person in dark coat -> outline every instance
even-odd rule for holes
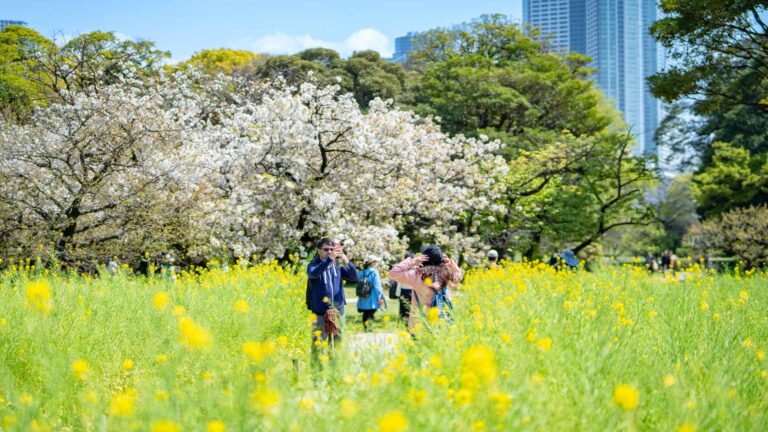
[[[312,356],[313,364],[317,364],[319,348],[326,340],[331,348],[341,342],[346,301],[343,286],[343,281],[357,282],[358,274],[353,263],[349,261],[343,250],[342,245],[329,238],[322,238],[316,243],[317,255],[307,266],[307,273],[306,306],[316,317],[312,326]]]

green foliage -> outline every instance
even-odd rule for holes
[[[152,42],[144,41],[121,40],[112,32],[96,31],[76,36],[59,47],[30,28],[10,26],[0,32],[0,105],[6,113],[10,111],[16,120],[26,121],[34,107],[54,101],[71,102],[74,92],[93,92],[100,86],[112,84],[128,77],[157,74],[162,60],[169,57],[169,53],[158,50]]]
[[[539,146],[542,131],[567,131],[577,136],[594,134],[605,129],[613,120],[593,82],[588,79],[592,71],[587,66],[589,58],[578,54],[563,56],[544,52],[543,45],[525,34],[519,27],[501,15],[490,15],[470,24],[465,31],[437,30],[426,34],[419,43],[423,50],[414,54],[411,66],[416,73],[414,95],[418,112],[440,116],[444,128],[451,132],[469,134],[488,133],[511,146],[529,148]]]
[[[460,30],[435,30],[418,37],[417,44],[420,50],[413,54],[408,65],[413,74],[413,98],[418,113],[440,117],[442,128],[450,132],[476,136],[484,135],[502,142],[500,153],[509,162],[509,174],[498,180],[507,190],[496,202],[495,210],[479,217],[471,216],[468,225],[479,223],[478,232],[497,249],[507,254],[512,248],[526,250],[528,256],[537,256],[539,244],[545,240],[558,249],[572,243],[577,252],[589,246],[612,229],[629,224],[641,224],[650,222],[651,211],[643,202],[643,191],[656,175],[645,166],[649,161],[631,155],[632,139],[619,133],[625,126],[601,95],[590,78],[589,58],[578,54],[560,55],[546,51],[543,43],[535,39],[535,31],[529,35],[503,15],[488,15],[470,23]]]
[[[755,202],[765,202],[768,198],[768,154],[764,153],[757,156],[752,156],[749,150],[721,142],[716,142],[712,145],[713,153],[710,165],[704,167],[703,171],[694,177],[695,197],[705,216],[714,216],[724,212],[731,208],[745,206]]]
[[[723,97],[730,104],[746,104],[765,111],[768,107],[743,95],[739,95],[727,84],[744,75],[754,75],[755,92],[764,95],[768,87],[768,71],[766,60],[768,56],[768,26],[764,20],[766,8],[764,1],[754,0],[731,2],[716,2],[700,0],[664,0],[659,3],[665,16],[652,25],[651,32],[670,52],[674,66],[668,70],[657,74],[650,80],[652,91],[667,102],[686,96],[699,95]]]
[[[744,208],[737,208],[723,214],[719,217],[706,221],[702,225],[700,233],[700,247],[707,253],[713,255],[719,253],[737,257],[744,262],[745,268],[750,268],[768,265],[768,206],[750,207]]]
[[[376,51],[366,51],[356,52],[347,59],[341,59],[337,52],[324,48],[313,48],[294,55],[269,57],[264,63],[257,68],[256,75],[263,79],[275,79],[279,77],[286,80],[290,84],[296,85],[311,79],[322,85],[339,85],[343,92],[352,93],[358,103],[366,108],[370,101],[376,98],[399,100],[405,92],[406,84],[406,71],[398,64],[390,63],[382,59]]]
[[[221,73],[231,75],[240,70],[246,69],[264,57],[249,51],[229,49],[221,48],[223,49],[215,49],[203,50],[194,54],[190,59],[178,65],[179,69],[188,66],[195,66],[210,74]]]
[[[663,233],[657,244],[664,249],[675,249],[681,246],[683,238],[690,227],[698,223],[698,216],[696,210],[696,203],[693,196],[692,176],[688,173],[675,178],[660,191],[663,195],[652,204],[656,215],[656,220],[663,228]]]
[[[768,200],[765,190],[765,166],[767,150],[765,131],[768,126],[768,107],[765,96],[768,92],[768,25],[765,20],[767,8],[764,1],[712,2],[697,0],[670,0],[659,2],[665,16],[652,26],[651,32],[669,51],[674,66],[650,78],[651,91],[665,101],[691,100],[685,108],[680,101],[662,128],[662,137],[675,153],[686,152],[700,161],[698,173],[694,179],[699,207],[705,216],[714,216],[733,208],[764,203]]]
[[[0,111],[7,116],[19,119],[26,118],[35,104],[42,100],[45,92],[44,86],[25,76],[28,69],[37,66],[36,51],[53,48],[53,42],[45,38],[30,28],[18,26],[9,26],[0,31]]]

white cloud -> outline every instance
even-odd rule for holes
[[[369,50],[374,50],[378,52],[384,57],[390,57],[393,51],[390,39],[380,31],[370,28],[366,28],[357,31],[342,41],[329,41],[315,38],[307,34],[291,35],[279,32],[258,38],[246,38],[232,44],[233,48],[246,49],[259,53],[282,54],[293,54],[311,48],[322,47],[336,50],[343,56],[350,56],[354,51]]]
[[[127,35],[123,33],[117,32],[113,32],[113,33],[115,37],[118,41],[132,41],[134,40],[133,37]]]
[[[355,51],[370,50],[377,51],[385,57],[390,57],[392,54],[391,43],[389,38],[384,34],[376,29],[366,28],[355,32],[344,41],[344,46],[350,53]]]

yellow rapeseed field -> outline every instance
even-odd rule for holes
[[[556,272],[537,262],[502,265],[499,269],[469,271],[455,301],[455,320],[450,326],[436,316],[423,316],[414,340],[393,320],[386,324],[397,334],[394,346],[342,346],[333,356],[323,355],[323,371],[314,373],[309,364],[311,318],[304,306],[305,277],[300,267],[282,268],[275,263],[224,270],[215,266],[177,275],[146,278],[121,274],[90,277],[13,267],[0,275],[0,430],[195,431],[282,430],[291,431],[359,431],[656,430],[661,431],[768,430],[768,294],[768,275],[761,273],[708,274],[695,267],[682,274],[650,275],[636,267],[606,268],[591,272]],[[350,303],[347,314],[357,315]]]

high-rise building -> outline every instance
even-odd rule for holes
[[[27,23],[23,21],[7,20],[0,20],[0,31],[1,31],[6,27],[12,25],[22,26],[26,26],[28,24]]]
[[[623,114],[625,121],[635,134],[639,144],[635,152],[658,156],[655,136],[662,110],[660,102],[650,94],[646,78],[656,73],[664,67],[663,51],[647,29],[660,16],[656,0],[523,0],[523,21],[539,28],[543,36],[549,40],[551,49],[559,52],[576,51],[592,57],[592,66],[598,69],[594,77],[597,84]]]
[[[410,52],[414,50],[414,45],[415,39],[419,33],[415,32],[408,32],[405,36],[397,37],[395,40],[395,51],[393,55],[392,61],[403,63],[407,60]]]

